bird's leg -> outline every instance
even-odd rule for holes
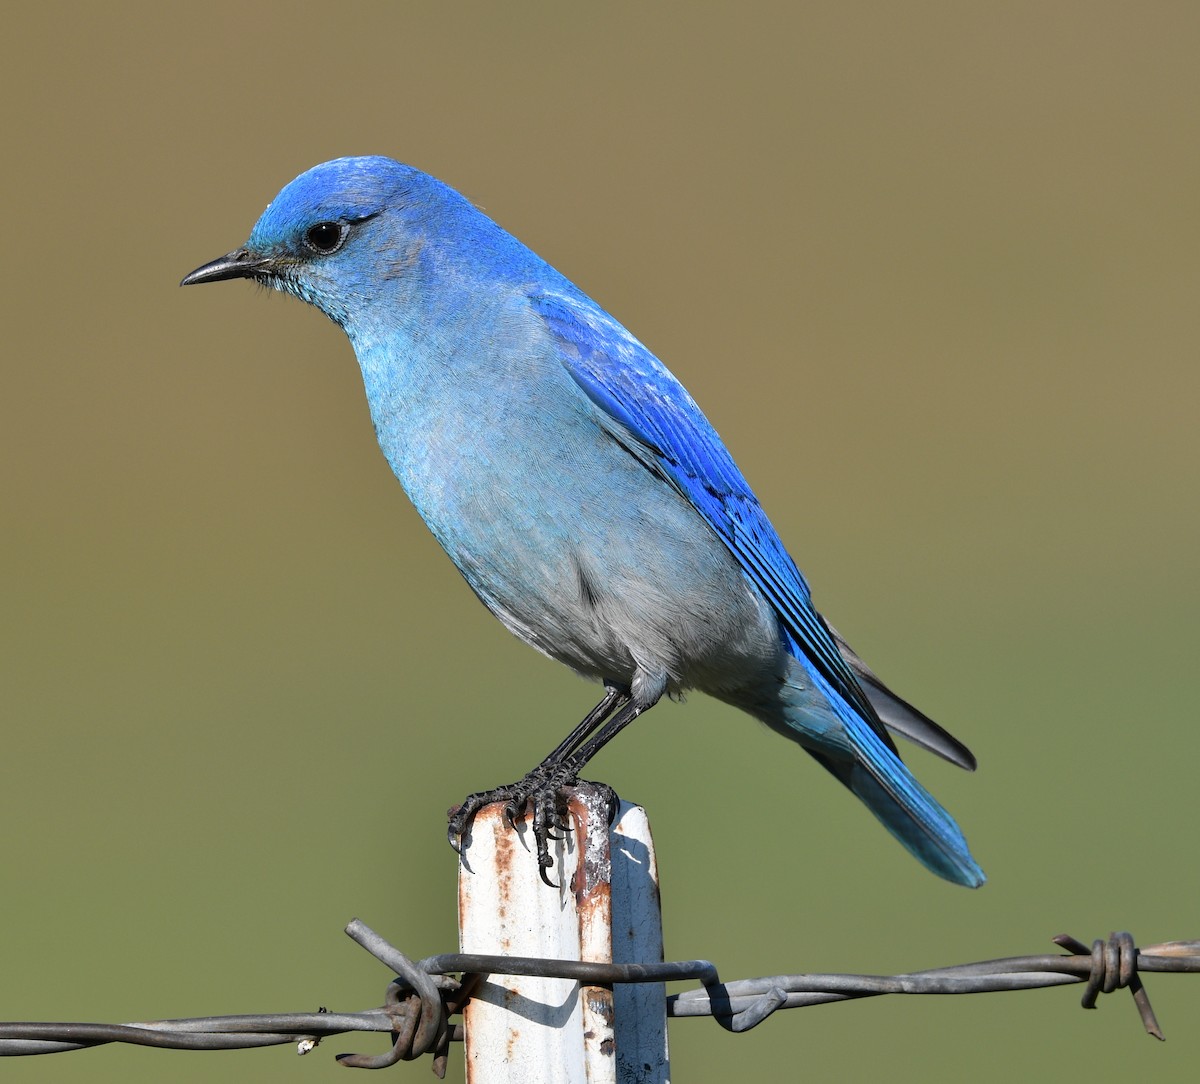
[[[627,699],[611,717],[596,729],[590,737],[578,744],[574,751],[568,754],[563,761],[563,766],[569,769],[574,777],[606,745],[622,730],[641,714],[645,708]]]
[[[566,830],[566,799],[561,789],[577,782],[579,771],[607,741],[639,714],[641,709],[634,710],[628,689],[608,684],[604,697],[543,761],[519,781],[470,795],[449,813],[448,838],[452,847],[461,852],[462,842],[478,812],[491,803],[504,802],[504,816],[510,827],[527,809],[532,808],[532,824],[540,876],[552,888],[546,871],[553,863],[547,842],[554,838],[553,829]]]
[[[576,748],[581,745],[592,731],[602,725],[606,719],[620,708],[631,697],[628,689],[607,684],[605,696],[563,740],[543,760],[540,766],[558,763],[573,753]]]
[[[600,749],[644,710],[625,696],[616,711],[589,737],[568,754],[552,761],[549,757],[515,786],[521,788],[520,806],[514,799],[508,799],[504,814],[511,828],[516,818],[532,803],[532,826],[537,852],[539,871],[544,882],[552,886],[546,872],[552,864],[547,841],[557,838],[551,830],[568,831],[566,788],[579,783],[579,772]],[[596,784],[606,790],[610,824],[615,816],[619,800],[615,792],[605,784]]]

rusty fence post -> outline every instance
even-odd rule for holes
[[[549,875],[560,887],[549,888],[540,880],[527,819],[513,832],[504,821],[500,804],[484,808],[475,819],[459,870],[460,945],[462,952],[618,963],[662,961],[663,947],[656,864],[648,821],[643,808],[623,802],[610,828],[603,789],[580,783],[570,804],[571,828],[554,846],[555,866]],[[670,1080],[663,984],[584,986],[570,980],[491,975],[480,984],[464,1011],[467,1084],[539,1084],[666,1084]]]

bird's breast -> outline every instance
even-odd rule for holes
[[[392,468],[427,525],[480,599],[519,638],[589,677],[634,683],[640,674],[660,674],[664,689],[727,689],[747,680],[747,675],[776,665],[780,638],[773,613],[713,531],[684,497],[613,440],[596,418],[596,408],[557,364],[535,375],[498,364],[463,380],[429,379],[418,389],[367,390],[380,444]]]

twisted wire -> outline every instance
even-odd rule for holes
[[[558,978],[590,985],[698,980],[700,987],[667,996],[665,1009],[670,1017],[713,1016],[724,1029],[739,1033],[757,1026],[778,1010],[890,994],[957,994],[1020,990],[1083,982],[1082,1007],[1094,1010],[1100,995],[1129,989],[1148,1035],[1164,1038],[1140,975],[1147,972],[1200,973],[1200,940],[1164,942],[1139,949],[1130,933],[1121,931],[1089,945],[1063,933],[1052,940],[1068,952],[988,960],[890,976],[842,974],[791,974],[722,982],[715,965],[704,960],[618,964],[457,953],[440,954],[415,962],[356,918],[345,931],[394,973],[381,1007],[357,1013],[329,1012],[220,1016],[121,1024],[16,1022],[0,1023],[0,1055],[48,1054],[117,1042],[178,1049],[230,1049],[296,1043],[300,1053],[308,1053],[326,1037],[349,1032],[390,1032],[393,1046],[382,1055],[338,1054],[338,1064],[354,1068],[380,1068],[431,1054],[434,1074],[444,1077],[450,1043],[463,1040],[463,1027],[449,1019],[461,1012],[478,984],[489,974]]]

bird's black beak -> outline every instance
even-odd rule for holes
[[[252,278],[267,268],[269,262],[266,258],[252,255],[246,248],[240,248],[201,266],[182,279],[180,285],[188,285],[240,278]]]

